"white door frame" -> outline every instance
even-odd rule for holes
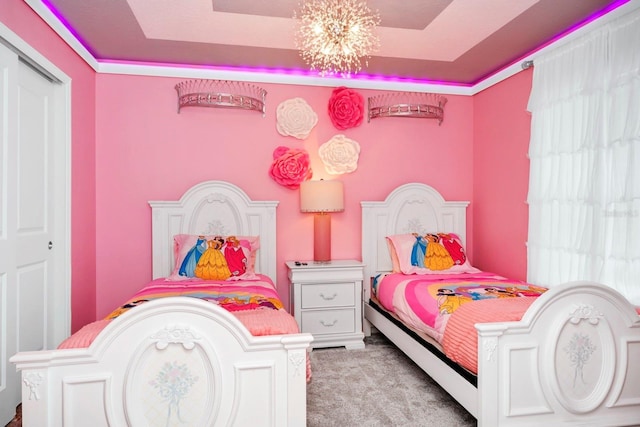
[[[56,197],[54,233],[56,237],[54,262],[56,267],[54,279],[55,287],[54,294],[49,296],[48,306],[55,315],[50,319],[47,344],[49,348],[55,348],[62,340],[70,335],[71,327],[71,78],[32,47],[0,21],[0,36],[10,49],[16,51],[21,58],[42,72],[58,82],[54,87],[56,113],[55,118],[54,144],[55,148],[54,160],[56,172],[53,186]]]

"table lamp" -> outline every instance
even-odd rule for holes
[[[300,184],[300,208],[301,212],[314,212],[314,262],[327,262],[331,260],[331,212],[340,212],[344,210],[344,199],[343,184],[341,181],[329,180],[321,180],[317,181],[305,181]]]

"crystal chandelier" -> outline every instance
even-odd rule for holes
[[[312,70],[317,70],[321,76],[339,74],[346,78],[360,71],[363,58],[366,66],[368,57],[379,47],[379,41],[374,32],[375,27],[381,22],[378,12],[372,12],[363,0],[309,0],[303,5],[299,16],[293,16],[300,20],[296,40],[296,44],[302,57]]]

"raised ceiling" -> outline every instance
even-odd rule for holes
[[[264,72],[307,73],[307,68],[294,45],[295,21],[292,14],[301,7],[298,0],[41,0],[99,63],[122,62],[249,70]],[[463,85],[473,85],[532,53],[537,49],[593,19],[615,9],[628,0],[368,0],[369,7],[380,12],[381,24],[377,30],[381,47],[370,59],[360,74],[385,79],[394,79]]]

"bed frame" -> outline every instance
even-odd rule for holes
[[[478,377],[458,369],[440,353],[390,316],[383,313],[370,301],[371,291],[369,286],[364,293],[365,333],[370,334],[372,325],[391,340],[477,419],[479,427],[552,425],[611,426],[640,425],[640,318],[631,304],[615,290],[599,284],[584,282],[574,282],[553,287],[533,303],[520,322],[478,324]],[[362,202],[362,244],[365,278],[391,271],[392,265],[385,237],[389,235],[414,232],[455,232],[466,243],[466,208],[469,203],[447,201],[432,187],[419,183],[411,183],[395,188],[384,201]]]
[[[23,423],[24,427],[57,426],[86,426],[89,419],[92,426],[158,426],[181,425],[214,426],[306,426],[306,351],[313,337],[308,334],[281,335],[253,337],[233,315],[216,305],[193,298],[178,297],[151,301],[127,312],[110,323],[88,348],[17,353],[11,360],[22,373],[22,399]],[[276,283],[276,201],[253,201],[238,187],[222,181],[209,181],[195,185],[177,201],[152,201],[153,278],[168,276],[173,268],[173,236],[178,233],[260,235],[261,243],[255,271],[268,275]]]

